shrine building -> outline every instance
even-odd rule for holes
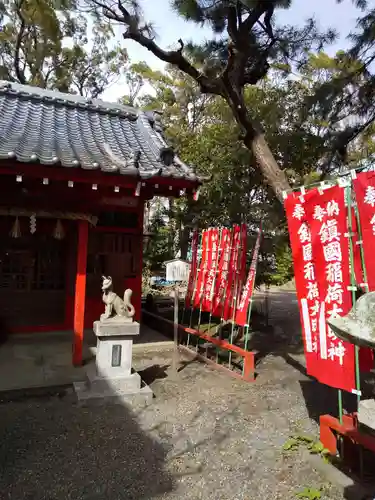
[[[11,333],[51,332],[69,330],[73,331],[73,364],[82,364],[83,328],[90,328],[103,311],[101,292],[102,275],[112,277],[115,290],[121,297],[126,287],[133,290],[132,302],[136,309],[136,320],[140,321],[144,212],[145,202],[155,196],[174,197],[195,195],[200,183],[193,170],[182,162],[164,140],[158,114],[139,110],[126,106],[4,81],[0,81],[0,241],[0,327]]]

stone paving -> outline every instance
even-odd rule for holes
[[[73,333],[69,331],[35,334],[15,335],[8,338],[6,342],[0,345],[0,391],[42,387],[50,387],[68,384],[83,380],[85,376],[85,367],[72,367],[72,343]],[[151,345],[160,343],[171,344],[170,340],[154,330],[142,325],[140,334],[135,342],[134,349],[143,348],[144,344]],[[96,338],[92,331],[86,330],[84,336],[84,344],[83,357],[86,364],[94,361],[96,350]]]

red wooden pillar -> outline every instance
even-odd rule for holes
[[[74,328],[73,351],[73,365],[78,366],[82,365],[83,342],[84,322],[85,305],[86,285],[86,272],[87,262],[88,240],[88,221],[80,220],[78,224],[77,265],[75,287],[74,310]]]
[[[139,253],[139,274],[137,278],[138,283],[137,281],[138,297],[139,297],[138,302],[138,311],[136,311],[136,319],[139,323],[141,320],[142,294],[143,293],[142,286],[143,264],[144,242],[144,216],[145,204],[143,200],[140,200],[140,204],[139,225],[140,236]]]

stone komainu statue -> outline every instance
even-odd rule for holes
[[[112,279],[109,275],[108,277],[103,276],[102,290],[103,292],[102,299],[105,305],[105,310],[104,314],[102,314],[100,319],[101,321],[105,320],[114,319],[121,320],[134,318],[133,317],[135,313],[135,308],[131,303],[132,289],[126,289],[124,293],[124,297],[122,300],[112,289]]]

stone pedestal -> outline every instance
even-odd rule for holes
[[[359,424],[365,427],[367,431],[370,431],[371,433],[375,433],[375,399],[370,399],[366,400],[359,401],[358,414],[358,420]]]
[[[152,399],[153,395],[151,390],[148,386],[143,384],[138,373],[132,371],[132,348],[134,336],[139,335],[139,323],[122,319],[94,322],[93,328],[97,338],[96,364],[88,367],[87,372],[87,380],[73,384],[79,401],[92,400],[102,401],[109,398],[120,402],[139,403],[148,404]]]

